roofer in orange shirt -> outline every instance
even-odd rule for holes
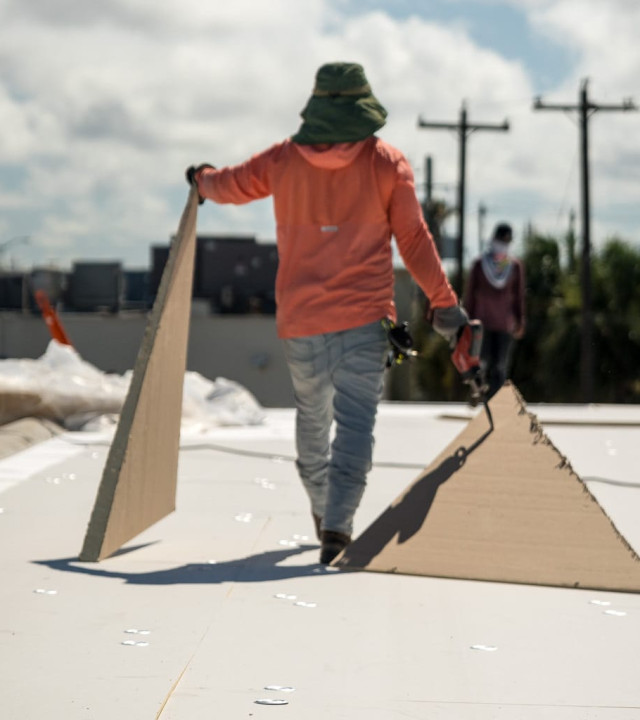
[[[391,238],[395,238],[404,263],[429,300],[433,311],[433,327],[446,339],[454,338],[468,319],[448,281],[416,196],[412,169],[402,153],[373,134],[385,124],[387,112],[373,94],[361,65],[354,63],[328,63],[318,69],[313,92],[301,114],[303,121],[297,133],[238,165],[217,169],[210,165],[187,168],[187,180],[197,186],[201,199],[237,205],[272,195],[277,228],[278,266],[276,285],[276,322],[293,382],[296,407],[297,468],[309,500],[321,546],[320,563],[329,564],[351,540],[354,516],[360,503],[372,461],[375,422],[389,345],[383,319],[396,320]],[[330,431],[335,421],[333,440]]]

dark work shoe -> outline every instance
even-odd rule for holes
[[[348,546],[351,541],[351,537],[343,533],[327,530],[321,531],[321,543],[320,564],[330,564],[333,559],[339,555],[342,550]]]
[[[312,513],[316,534],[318,540],[321,540],[321,526],[322,518],[316,514]]]

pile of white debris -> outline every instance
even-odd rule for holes
[[[105,373],[83,360],[73,347],[51,340],[44,354],[38,359],[0,359],[0,425],[27,417],[51,420],[72,431],[95,431],[116,424],[130,384],[132,371],[123,374]],[[265,414],[255,397],[243,386],[231,380],[220,378],[212,381],[195,372],[187,371],[184,378],[182,422],[201,426],[256,425],[264,422]]]

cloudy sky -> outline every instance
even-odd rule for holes
[[[234,164],[295,132],[318,65],[333,60],[361,61],[377,96],[389,111],[389,121],[379,135],[404,151],[414,167],[419,197],[424,191],[425,157],[432,157],[436,195],[455,205],[459,142],[454,131],[418,129],[418,120],[457,122],[464,102],[469,123],[510,124],[510,131],[471,133],[467,145],[467,246],[469,257],[477,251],[481,224],[486,235],[497,221],[511,221],[518,237],[529,220],[540,232],[565,234],[572,209],[579,215],[579,126],[577,112],[532,111],[535,96],[547,103],[578,104],[581,80],[589,78],[589,99],[598,104],[615,106],[630,98],[640,105],[640,4],[635,0],[208,0],[0,0],[0,261],[6,267],[70,266],[74,260],[121,260],[128,269],[149,266],[151,245],[165,244],[176,228],[188,192],[183,169],[192,163]],[[592,237],[595,245],[614,234],[640,246],[640,112],[596,112],[589,122],[592,189]],[[265,241],[275,237],[270,200],[239,207],[204,205],[199,212],[199,232],[252,234]],[[483,225],[479,220],[479,206],[487,207]]]

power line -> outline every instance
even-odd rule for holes
[[[581,387],[584,402],[592,402],[594,385],[593,317],[591,279],[591,250],[589,182],[588,137],[588,118],[597,111],[629,111],[638,109],[631,99],[626,99],[620,104],[597,104],[588,99],[588,79],[584,79],[581,84],[579,94],[579,101],[577,105],[561,104],[544,104],[539,96],[534,99],[533,110],[558,110],[566,112],[579,111],[580,123],[581,177],[581,202],[583,238],[581,268],[582,313],[581,354]]]
[[[506,119],[501,125],[485,124],[472,124],[467,121],[467,110],[464,101],[460,113],[460,117],[458,123],[440,122],[428,122],[419,117],[418,122],[418,128],[456,130],[459,140],[459,171],[458,194],[458,235],[456,239],[456,257],[457,271],[454,286],[459,296],[462,294],[464,254],[464,231],[465,197],[466,153],[466,142],[468,137],[472,132],[480,130],[497,131],[509,131],[509,124]]]

